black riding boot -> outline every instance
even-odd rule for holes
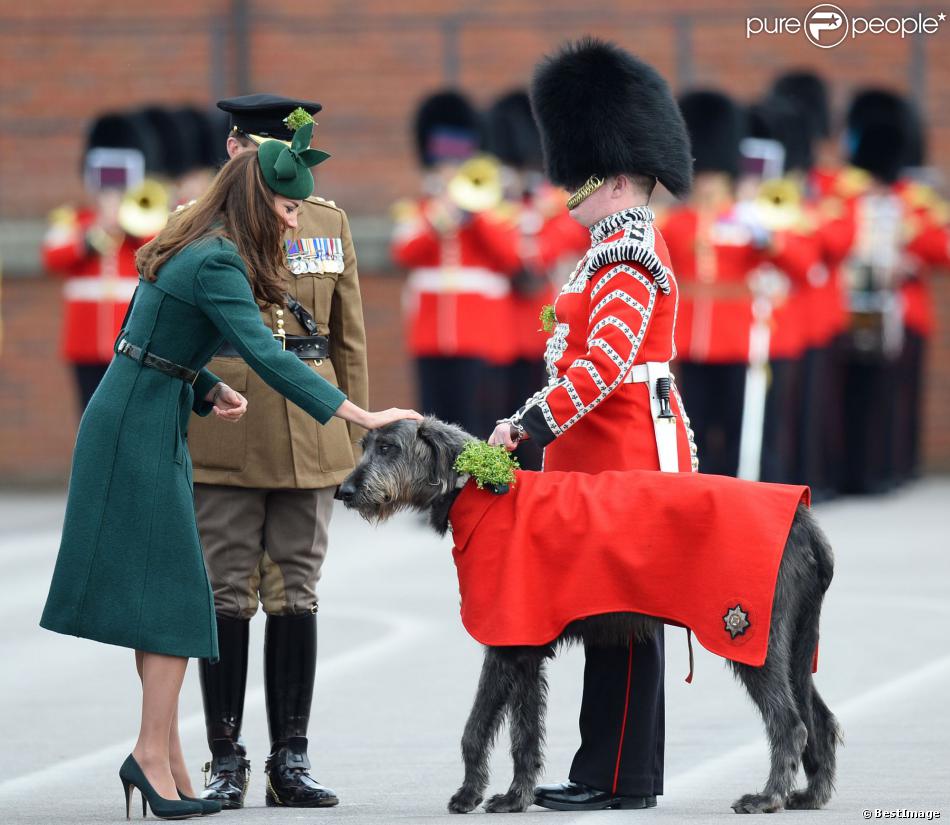
[[[208,742],[212,755],[211,761],[205,765],[205,790],[201,793],[202,798],[221,802],[224,809],[237,809],[243,807],[249,780],[250,766],[243,743],[240,738],[247,677],[249,634],[249,620],[218,615],[216,616],[219,646],[219,662],[210,665],[207,660],[199,660],[199,672]]]
[[[339,800],[333,791],[319,784],[309,773],[311,767],[307,753],[307,734],[315,674],[317,647],[317,615],[308,613],[300,615],[271,615],[267,617],[265,633],[265,690],[271,749],[265,768],[267,780],[266,802],[268,806],[309,807],[327,807],[337,805]]]

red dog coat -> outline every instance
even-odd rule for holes
[[[780,559],[799,503],[809,504],[808,487],[749,482],[715,475],[631,470],[587,474],[576,472],[519,472],[510,493],[499,495],[468,481],[450,511],[464,628],[478,641],[490,646],[539,645],[552,641],[573,620],[611,612],[639,612],[690,628],[707,650],[734,661],[760,667],[766,658],[773,597]]]

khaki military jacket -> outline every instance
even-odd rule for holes
[[[249,399],[247,412],[239,423],[220,422],[215,416],[191,418],[188,439],[196,483],[267,489],[313,489],[338,485],[354,466],[363,429],[334,417],[324,426],[265,384],[240,357],[215,357],[207,368]],[[302,257],[289,261],[294,274],[288,275],[288,290],[316,320],[319,334],[329,335],[330,360],[302,362],[339,387],[358,407],[368,407],[368,387],[365,334],[355,252],[345,212],[332,203],[315,196],[303,202],[296,234],[297,245],[292,249]],[[285,307],[282,316],[287,335],[307,335],[307,331]],[[261,312],[262,321],[273,330],[277,327],[277,307],[269,307]]]

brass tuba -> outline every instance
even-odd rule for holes
[[[119,207],[117,219],[122,230],[134,238],[151,238],[158,234],[167,222],[169,214],[169,196],[164,186],[153,179],[146,179],[141,183],[125,192]]]
[[[790,178],[772,178],[761,182],[754,201],[756,214],[764,227],[773,231],[788,230],[800,225],[803,219],[802,198],[799,186]]]
[[[465,161],[449,181],[446,190],[450,200],[462,210],[472,213],[484,212],[499,206],[503,199],[503,187],[500,163],[493,156],[482,154]]]

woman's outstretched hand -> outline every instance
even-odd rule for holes
[[[420,421],[424,418],[421,414],[413,410],[393,408],[378,412],[367,411],[345,399],[336,411],[336,416],[369,430],[377,429],[393,422],[404,419]]]
[[[361,425],[368,429],[377,429],[393,422],[405,419],[417,421],[421,421],[424,417],[414,410],[407,410],[396,408],[391,408],[383,411],[366,413],[366,421]]]
[[[233,423],[239,421],[246,411],[247,407],[247,399],[239,393],[221,382],[213,389],[205,399],[213,404],[213,411],[218,418]]]

